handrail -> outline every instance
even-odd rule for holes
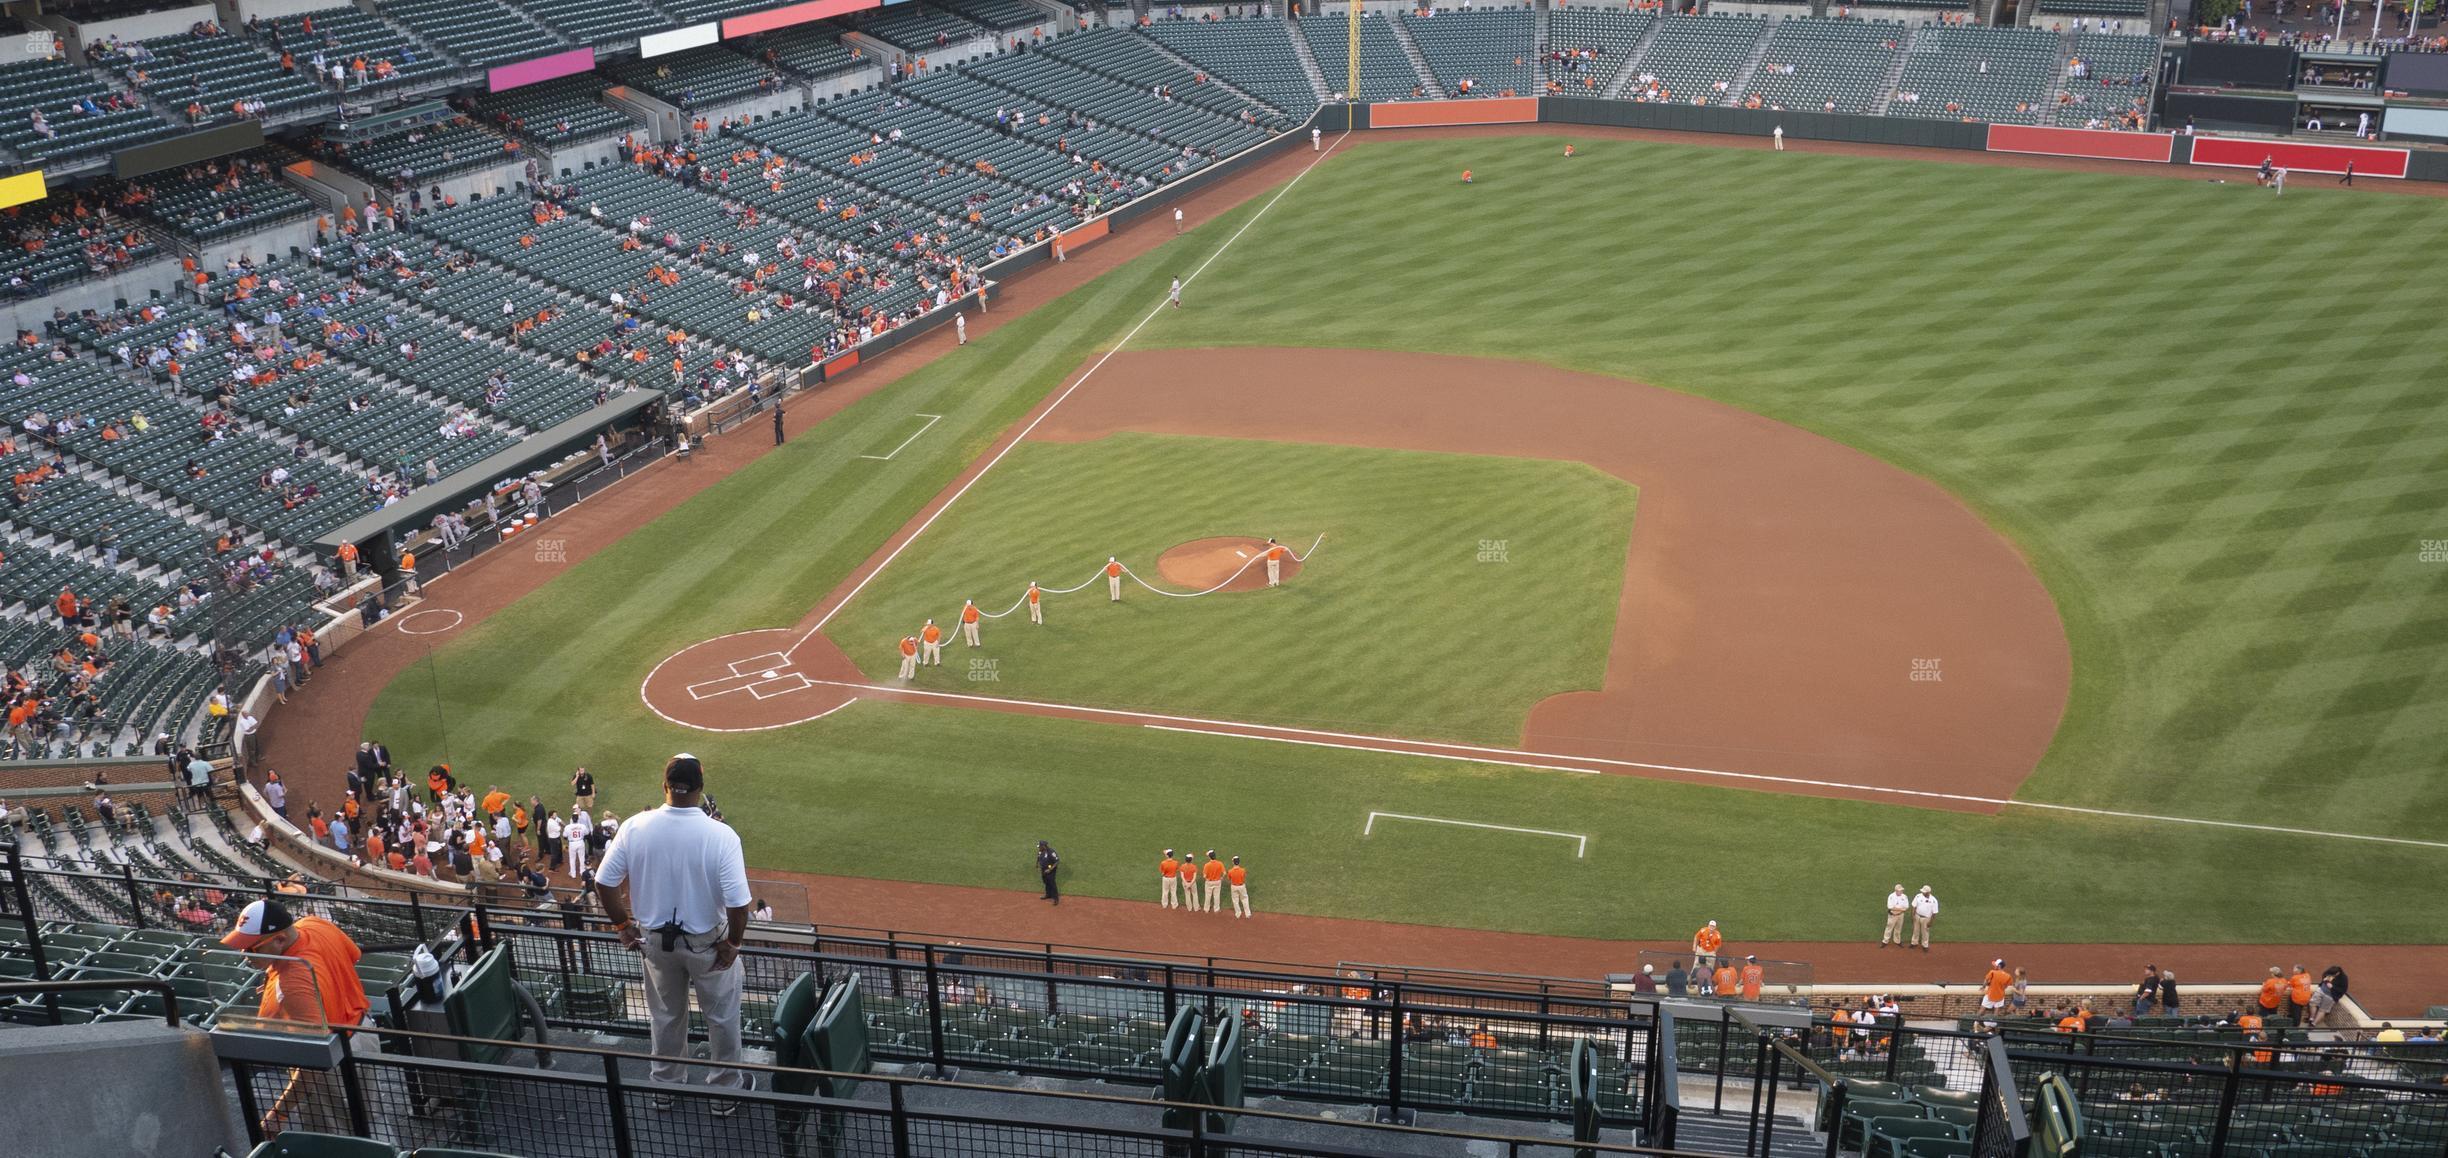
[[[60,993],[143,989],[162,995],[166,1022],[172,1029],[182,1025],[176,988],[166,979],[129,976],[124,977],[68,980],[35,980],[0,982],[0,998],[22,995],[55,995]]]
[[[755,1092],[724,1091],[724,1095],[783,1104],[843,1104],[871,1112],[879,1108],[870,1103],[775,1093],[771,1076],[815,1075],[910,1090],[950,1090],[1070,1103],[1182,1110],[1186,1114],[1220,1114],[1316,1126],[1316,1115],[1238,1107],[1228,1108],[1135,1096],[1025,1088],[871,1072],[859,1073],[786,1067],[749,1061],[719,1062],[691,1059],[691,1066],[724,1068],[769,1076]],[[1482,1133],[1375,1122],[1337,1121],[1336,1125],[1398,1136],[1420,1136],[1552,1148],[1559,1145],[1557,1138]],[[432,1064],[526,1077],[543,1077],[593,1085],[586,1071],[550,1066],[534,1069],[490,1063],[464,1062],[426,1056],[384,1053],[367,1057],[385,1062],[419,1066]],[[454,1047],[493,1047],[502,1044],[495,1040],[387,1027],[373,1033],[383,1041],[426,1041]],[[560,1054],[616,1062],[651,1056],[597,1046],[552,1043],[529,1046],[541,1055]],[[1575,1142],[1574,1148],[1613,1154],[1676,1156],[1687,1152],[1616,1144]],[[690,1086],[691,1092],[703,1094],[711,1087]]]

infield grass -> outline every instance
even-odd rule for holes
[[[1367,141],[1312,173],[1136,343],[1339,345],[1534,359],[1705,394],[1830,435],[1940,480],[2010,534],[2033,559],[2065,616],[2077,677],[2065,724],[2024,799],[2436,840],[2448,836],[2448,562],[2424,561],[2424,540],[2448,540],[2448,350],[2432,335],[2436,273],[2448,259],[2448,202],[2307,186],[2279,200],[2241,184],[1587,140],[1572,162],[1544,137]],[[1448,763],[943,709],[861,704],[814,725],[758,736],[709,736],[660,724],[636,700],[645,669],[688,641],[792,621],[1100,344],[1113,341],[1254,209],[1253,203],[894,385],[438,651],[439,711],[417,670],[386,692],[369,726],[409,762],[449,749],[473,777],[559,794],[571,763],[591,764],[622,811],[644,802],[654,766],[678,746],[705,754],[760,867],[1034,887],[1009,849],[1052,835],[1081,892],[1139,898],[1148,847],[1185,841],[1252,855],[1262,908],[1547,932],[1679,938],[1703,915],[1730,921],[1743,937],[1851,937],[1892,880],[1928,878],[1946,894],[1955,936],[2028,940],[2416,942],[2439,936],[2443,850],[2020,811],[1989,818],[1633,780],[1505,774]],[[1543,840],[1403,833],[1363,844],[1356,835],[1368,808],[1591,833],[1587,863]],[[1484,855],[1465,875],[1404,871],[1433,845]],[[913,411],[951,416],[890,463],[860,462],[906,437]]]
[[[1088,587],[1046,600],[1047,624],[1031,626],[1024,611],[982,625],[982,649],[949,642],[944,665],[924,669],[913,685],[1001,696],[1499,744],[1518,743],[1527,711],[1548,694],[1599,688],[1619,601],[1635,490],[1581,463],[1244,440],[1121,433],[1082,444],[1023,442],[826,627],[875,680],[896,676],[897,640],[931,617],[951,635],[964,597],[990,615],[1012,607],[1032,577],[1048,588]],[[1125,581],[1124,601],[1112,604],[1096,569],[1112,554],[1166,590],[1155,561],[1164,550],[1199,538],[1273,535],[1299,552],[1326,537],[1292,581],[1276,589],[1167,599]],[[1506,562],[1481,561],[1478,546],[1492,528],[1506,528]]]

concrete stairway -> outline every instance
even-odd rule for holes
[[[1389,14],[1386,18],[1387,24],[1412,67],[1424,92],[1431,97],[1444,98],[1447,94],[1433,72],[1406,24],[1397,14]]]
[[[1653,46],[1665,23],[1662,18],[1653,22],[1643,37],[1626,56],[1625,60],[1611,82],[1604,87],[1602,94],[1606,99],[1621,99],[1639,73],[1639,66]]]

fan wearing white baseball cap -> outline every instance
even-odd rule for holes
[[[356,971],[360,948],[338,927],[320,916],[295,917],[281,901],[266,897],[249,903],[221,940],[225,946],[251,955],[247,961],[267,974],[257,1013],[261,1018],[330,1026],[343,1033],[363,1023],[370,1005]],[[292,1069],[285,1084],[262,1114],[262,1125],[273,1132],[297,1129],[330,1133],[347,1132],[346,1096],[335,1070]]]
[[[347,1027],[361,1025],[370,1005],[355,967],[362,952],[349,936],[332,923],[318,916],[294,917],[282,903],[266,897],[249,903],[221,942],[229,948],[254,955],[248,961],[268,975],[257,1013],[259,1017]]]

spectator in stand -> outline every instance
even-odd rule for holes
[[[654,1056],[649,1073],[656,1082],[681,1085],[686,1079],[690,994],[694,993],[709,1036],[712,1061],[727,1067],[740,1060],[742,971],[736,966],[752,902],[739,836],[729,827],[706,813],[704,769],[696,756],[681,752],[666,763],[664,807],[632,817],[607,848],[594,889],[623,945],[642,953]],[[705,1074],[705,1084],[720,1089],[741,1089],[753,1085],[746,1072],[732,1066]],[[739,1103],[725,1101],[712,1109],[717,1117],[733,1116]],[[654,1106],[668,1111],[673,1105],[670,1095],[654,1095]]]
[[[2286,986],[2282,969],[2276,965],[2268,969],[2267,977],[2261,984],[2257,999],[2258,1011],[2264,1022],[2281,1014],[2286,1002]]]
[[[2160,973],[2160,991],[2159,1002],[2162,1015],[2170,1017],[2181,1017],[2181,1002],[2175,974],[2172,969],[2163,969]]]
[[[2289,1014],[2300,1025],[2309,1024],[2307,1018],[2312,1006],[2315,987],[2313,978],[2304,965],[2296,964],[2288,977],[2288,994]]]
[[[2132,1004],[2132,1015],[2137,1018],[2148,1014],[2158,1000],[2160,971],[2156,964],[2146,964],[2143,974],[2135,989]]]

